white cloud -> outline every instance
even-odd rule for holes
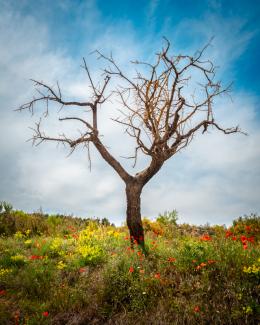
[[[124,185],[115,173],[92,148],[93,170],[89,173],[86,152],[80,150],[70,157],[65,158],[67,152],[61,147],[57,150],[54,144],[47,144],[33,149],[26,141],[31,133],[25,126],[32,125],[32,118],[27,114],[18,114],[11,110],[31,97],[32,88],[27,79],[32,78],[43,80],[52,84],[57,80],[62,80],[61,84],[67,96],[86,100],[89,93],[84,72],[79,66],[81,62],[75,62],[61,50],[53,48],[49,41],[49,33],[48,26],[41,25],[32,17],[21,16],[10,11],[3,11],[0,15],[0,43],[5,45],[0,54],[0,68],[1,72],[0,87],[1,102],[0,104],[1,146],[0,194],[1,198],[11,201],[15,207],[27,210],[36,209],[42,206],[44,210],[90,216],[110,217],[113,222],[121,223],[124,219],[125,209],[125,200]],[[143,215],[154,216],[161,212],[175,208],[179,211],[183,221],[198,223],[227,223],[237,215],[259,210],[259,160],[260,156],[258,122],[255,114],[258,98],[245,92],[233,94],[234,104],[220,101],[217,106],[216,118],[226,126],[239,125],[251,135],[247,137],[241,135],[225,136],[213,131],[210,135],[198,136],[189,148],[166,163],[162,170],[143,190]],[[86,53],[96,48],[105,51],[112,50],[116,59],[132,74],[131,68],[127,64],[128,60],[145,56],[145,51],[148,38],[140,41],[135,37],[130,22],[124,26],[121,21],[121,25],[107,26],[106,31],[98,36],[88,49],[83,49]],[[224,67],[232,63],[234,59],[244,51],[252,35],[242,32],[243,21],[227,21],[210,16],[207,21],[209,28],[205,37],[217,30],[217,40],[210,55],[219,60]],[[116,156],[129,154],[130,140],[117,133],[120,129],[109,118],[113,113],[116,106],[106,105],[101,111],[100,121],[105,143]],[[178,27],[179,33],[188,26],[195,33],[204,33],[205,22],[185,21]],[[56,132],[57,124],[54,113],[48,120],[49,132]],[[95,77],[99,74],[98,66],[91,65]],[[73,125],[69,124],[66,128],[70,131]],[[225,38],[222,30],[228,31]],[[144,162],[142,159],[139,166],[143,167]],[[232,34],[233,29],[237,30],[237,34]],[[130,168],[130,164],[125,162],[126,167]],[[95,58],[89,58],[91,64]],[[99,17],[96,11],[94,17]],[[96,24],[101,24],[97,19]]]

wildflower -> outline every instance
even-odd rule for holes
[[[226,239],[227,238],[233,235],[233,232],[229,230],[227,230],[225,234]]]
[[[66,266],[66,265],[63,261],[59,261],[57,265],[57,269],[61,269],[60,270],[65,268]]]
[[[195,306],[193,310],[195,310],[193,311],[197,313],[200,312],[200,307],[199,306]]]
[[[209,235],[205,234],[207,235],[203,235],[200,239],[200,240],[205,241],[211,241],[212,239]]]
[[[20,321],[20,312],[18,311],[16,311],[14,315],[15,325],[19,325]]]
[[[87,273],[88,269],[87,267],[81,267],[79,270],[79,272],[83,274],[83,273]]]
[[[24,256],[20,255],[13,255],[15,256],[11,256],[11,260],[15,262],[23,262],[24,260]]]
[[[243,235],[240,237],[242,243],[246,243],[247,239],[247,237]]]
[[[25,237],[23,233],[21,231],[17,231],[14,235],[14,236],[16,239],[20,239],[24,237]]]
[[[42,259],[45,257],[36,255],[32,255],[28,258],[32,260]]]
[[[196,269],[197,270],[199,270],[207,265],[207,263],[203,262],[201,263],[199,263],[201,264],[197,266]]]
[[[6,295],[7,291],[6,293],[6,290],[0,290],[0,296],[2,296]]]
[[[247,240],[249,242],[254,243],[254,236],[250,236],[252,237],[248,237]]]
[[[120,235],[120,233],[116,231],[114,233],[113,231],[113,236],[114,238],[118,238]]]
[[[170,257],[169,257],[167,261],[170,262],[175,262],[176,260],[176,258]]]
[[[251,230],[251,226],[245,226],[245,229],[248,234]]]
[[[243,311],[247,314],[252,314],[253,312],[252,308],[249,306],[245,307],[243,307]]]
[[[133,266],[130,266],[129,271],[129,273],[133,273],[134,271],[134,270]]]
[[[154,278],[159,279],[160,279],[161,276],[160,273],[156,273],[154,276]]]
[[[24,241],[24,244],[27,245],[31,245],[32,241],[33,240],[27,239],[28,240]]]
[[[243,270],[244,273],[253,274],[257,274],[259,273],[260,275],[260,266],[257,266],[253,264],[253,265],[248,267],[244,267]]]
[[[13,272],[12,271],[12,269],[5,268],[1,268],[0,271],[0,277],[3,277],[9,273]]]
[[[238,237],[234,236],[232,238],[233,241],[237,240],[237,238]]]
[[[145,273],[145,270],[144,269],[140,269],[140,271],[139,272],[143,274]]]
[[[127,236],[123,239],[127,241],[128,239],[129,241],[129,237]]]
[[[214,260],[209,260],[206,262],[210,265],[211,264],[213,264],[217,262]]]
[[[242,293],[238,293],[240,294],[237,294],[237,298],[238,300],[242,300]]]
[[[45,311],[41,314],[45,317],[48,317],[49,316],[49,312],[47,311]]]

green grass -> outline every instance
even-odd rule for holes
[[[0,227],[1,231],[0,244],[0,324],[231,324],[259,324],[260,268],[260,220],[256,215],[237,219],[229,231],[222,226],[198,227],[187,225],[178,225],[170,219],[162,216],[155,222],[144,219],[145,236],[148,253],[146,257],[137,246],[133,250],[130,246],[127,228],[123,227],[117,228],[107,222],[84,220],[61,216],[31,215],[15,211],[0,212]]]

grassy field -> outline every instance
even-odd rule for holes
[[[1,204],[0,212],[0,324],[165,324],[259,324],[260,262],[260,219],[257,215],[245,216],[234,221],[233,226],[227,229],[223,226],[193,226],[185,224],[178,225],[174,214],[166,213],[153,222],[144,218],[144,223],[148,253],[146,257],[136,244],[133,250],[130,246],[127,228],[111,226],[107,220],[88,220],[63,216],[49,216],[41,213],[27,214],[21,211],[15,211],[7,204]]]

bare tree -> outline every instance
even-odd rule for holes
[[[39,102],[44,102],[46,108],[45,117],[48,113],[49,103],[53,102],[63,106],[70,106],[87,108],[91,118],[82,118],[77,115],[60,118],[59,121],[76,121],[82,124],[84,130],[78,138],[72,138],[63,134],[56,137],[47,136],[41,129],[41,124],[37,122],[32,141],[37,145],[46,141],[52,141],[68,145],[72,151],[79,145],[85,145],[88,149],[91,142],[106,162],[114,169],[124,182],[126,187],[127,208],[126,215],[131,241],[135,240],[144,249],[144,234],[141,217],[141,193],[144,186],[160,169],[166,161],[190,143],[197,132],[206,133],[210,126],[226,134],[241,132],[238,127],[223,128],[215,121],[213,113],[213,106],[215,98],[230,91],[230,85],[224,88],[219,81],[215,81],[215,67],[211,61],[202,59],[209,43],[201,50],[196,52],[194,56],[184,55],[171,56],[169,52],[170,42],[166,39],[166,46],[156,56],[155,64],[137,61],[131,62],[140,68],[134,78],[128,77],[111,56],[107,56],[97,51],[98,59],[104,59],[108,67],[104,70],[105,77],[102,83],[96,87],[84,58],[83,62],[93,95],[90,101],[82,102],[64,100],[58,83],[56,87],[49,86],[42,82],[33,80],[39,95],[21,106],[18,110],[29,110],[33,113],[34,105]],[[134,138],[136,144],[132,158],[135,166],[139,153],[149,156],[150,160],[148,167],[133,175],[127,172],[117,159],[113,157],[101,140],[98,122],[99,107],[112,95],[117,95],[123,108],[121,118],[115,118],[114,121],[124,126],[129,136]],[[120,86],[116,87],[108,92],[108,84],[112,78],[118,78]],[[194,86],[194,79],[201,81]]]

